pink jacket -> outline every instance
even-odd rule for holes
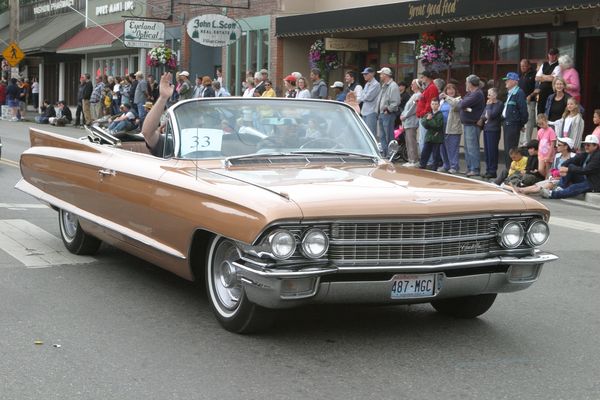
[[[575,68],[569,68],[561,72],[563,78],[567,84],[571,86],[571,88],[566,88],[565,91],[566,92],[573,97],[579,102],[580,100],[580,82],[578,73]]]

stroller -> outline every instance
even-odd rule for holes
[[[407,149],[406,144],[404,130],[403,126],[399,126],[394,132],[394,141],[398,145],[397,150],[393,151],[391,155],[389,160],[394,163],[404,161],[408,161]]]

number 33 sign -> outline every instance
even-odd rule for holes
[[[223,134],[222,130],[214,129],[188,128],[181,131],[181,140],[182,144],[181,149],[181,154],[184,155],[188,153],[200,151],[221,151]]]

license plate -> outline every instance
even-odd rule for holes
[[[391,298],[393,299],[412,298],[427,297],[431,297],[434,295],[435,285],[435,274],[428,274],[426,275],[396,275],[392,277]]]

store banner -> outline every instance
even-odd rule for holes
[[[476,19],[489,18],[509,17],[513,15],[524,15],[538,13],[557,12],[598,7],[599,1],[581,0],[524,0],[485,1],[479,0],[418,0],[364,7],[353,8],[309,14],[277,17],[276,22],[276,35],[281,37],[376,29],[387,29],[408,26],[415,26],[462,22]]]
[[[143,48],[152,48],[165,43],[165,24],[161,22],[138,20],[126,20],[124,23],[124,44],[126,47]]]
[[[242,31],[239,23],[235,20],[225,16],[216,14],[208,14],[192,18],[187,25],[187,33],[193,40],[203,45],[213,47],[224,47],[235,42],[241,37]]]

